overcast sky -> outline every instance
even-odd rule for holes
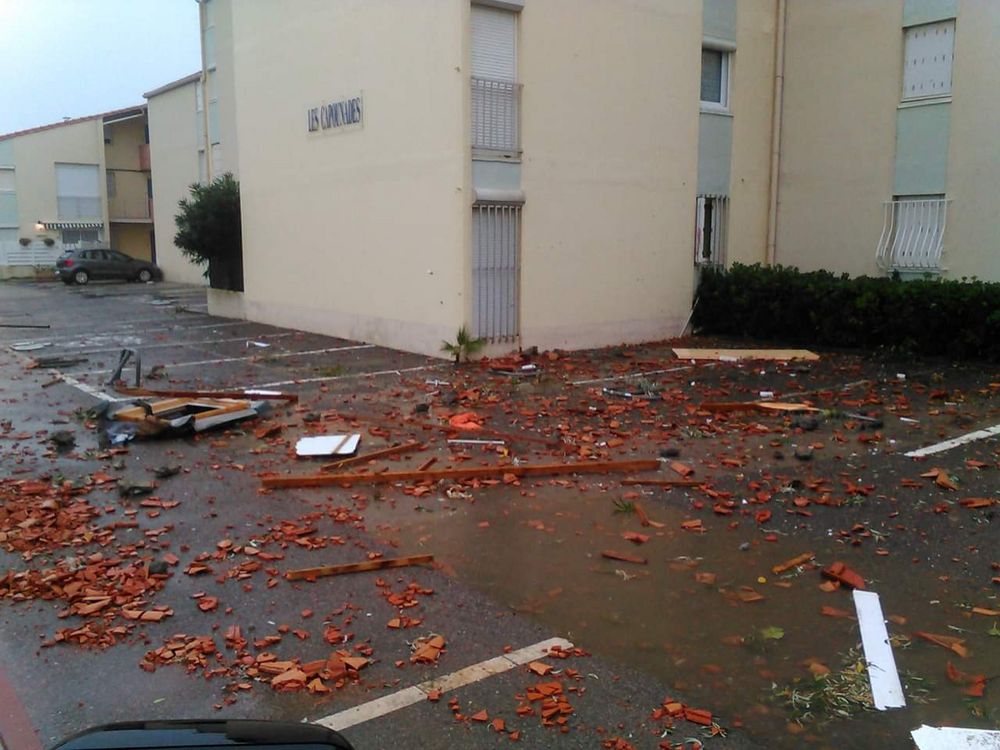
[[[60,121],[63,117],[78,117],[143,103],[142,93],[200,69],[198,10],[195,0],[0,0],[0,134]]]

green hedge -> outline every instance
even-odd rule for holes
[[[803,273],[794,268],[735,265],[728,270],[706,269],[702,274],[692,323],[703,333],[766,339],[791,344],[837,347],[888,348],[904,353],[939,355],[953,358],[1000,360],[1000,283],[924,279],[905,281],[895,278],[850,277],[823,271]]]

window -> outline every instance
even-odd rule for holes
[[[472,144],[474,148],[516,155],[520,152],[519,129],[520,86],[516,81],[516,39],[517,17],[514,12],[497,8],[473,5],[471,9],[471,58]]]
[[[15,177],[15,172],[14,168],[0,167],[0,227],[18,227],[18,212]]]
[[[111,199],[116,197],[116,176],[114,171],[108,170],[106,173],[106,179],[107,197]]]
[[[952,67],[954,48],[955,20],[934,23],[911,27],[904,30],[904,54],[902,99],[905,101],[924,98],[950,96],[952,87]]]
[[[99,230],[95,229],[64,229],[61,233],[63,246],[77,246],[89,243],[97,243],[99,240]]]
[[[728,213],[728,197],[721,195],[698,195],[696,205],[695,264],[700,266],[725,265]]]
[[[877,250],[876,259],[878,265],[885,270],[912,270],[939,271],[941,267],[944,234],[946,226],[948,201],[943,194],[897,196],[885,204],[884,226]]]
[[[112,145],[112,128],[108,125],[104,125],[103,130],[103,137],[105,145]]]
[[[701,91],[700,98],[703,109],[728,111],[729,105],[729,83],[730,53],[719,49],[703,48],[702,53],[701,84]]]
[[[60,219],[101,218],[103,213],[99,188],[99,165],[56,163],[58,215]]]
[[[519,334],[519,301],[521,204],[478,204],[473,205],[472,228],[472,327],[474,336],[492,342],[515,340]]]

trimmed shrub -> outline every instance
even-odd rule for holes
[[[1000,283],[930,279],[902,281],[897,277],[850,277],[825,271],[801,272],[792,267],[735,264],[729,270],[707,269],[702,273],[693,323],[704,333],[781,341],[790,344],[837,347],[888,348],[901,353],[937,355],[960,359],[982,359],[1000,362]]]

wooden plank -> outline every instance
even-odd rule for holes
[[[646,558],[632,555],[615,551],[616,550],[605,550],[601,552],[601,556],[606,559],[644,565],[648,562]]]
[[[696,487],[706,484],[708,480],[684,479],[650,479],[629,478],[621,480],[620,483],[625,486],[644,485],[666,487]]]
[[[433,471],[416,471],[386,472],[378,474],[327,474],[292,476],[265,476],[262,480],[264,488],[283,488],[359,484],[378,484],[408,481],[437,481],[443,479],[460,480],[478,478],[500,478],[508,474],[518,477],[572,474],[646,471],[656,471],[660,465],[657,459],[562,464],[522,465],[505,465],[448,469]]]
[[[551,448],[558,448],[565,447],[565,443],[561,439],[555,438],[546,438],[515,431],[503,431],[485,427],[475,430],[466,431],[447,425],[416,421],[390,423],[376,415],[366,415],[338,410],[334,410],[336,415],[344,420],[372,423],[389,430],[409,429],[414,430],[432,430],[448,434],[460,434],[470,438],[481,437],[489,437],[500,438],[513,442],[525,442],[539,444]]]
[[[778,575],[798,566],[807,563],[815,558],[815,554],[811,552],[806,552],[796,557],[779,564],[772,567],[772,573]]]
[[[906,703],[878,594],[871,592],[854,590],[853,597],[857,612],[863,647],[875,708],[879,710],[905,707]]]
[[[371,560],[358,563],[345,564],[292,570],[285,573],[286,580],[294,580],[313,579],[321,577],[332,576],[350,573],[370,571],[432,563],[434,559],[433,555],[417,555],[407,557]]]
[[[424,448],[423,444],[417,441],[391,446],[387,448],[348,458],[324,465],[320,468],[324,471],[335,471],[338,469],[355,464],[364,463],[387,456],[415,451]]]
[[[778,361],[807,360],[812,361],[821,358],[817,354],[808,350],[798,349],[726,349],[704,348],[674,348],[673,352],[679,359],[709,360],[724,361],[753,360],[774,360]]]
[[[703,403],[699,406],[699,410],[717,413],[725,413],[749,411],[767,412],[771,411],[786,412],[820,412],[820,409],[804,403],[768,402],[752,401],[750,402],[709,402]]]
[[[220,404],[217,408],[195,414],[194,419],[196,423],[212,418],[238,411],[242,411],[249,408],[249,401],[234,401],[236,402],[225,404]],[[203,406],[206,402],[199,402]]]
[[[176,397],[251,400],[283,400],[292,403],[298,402],[298,394],[249,393],[238,391],[211,391],[172,389],[156,390],[144,388],[134,388],[118,385],[115,390],[124,395],[142,397]]]

